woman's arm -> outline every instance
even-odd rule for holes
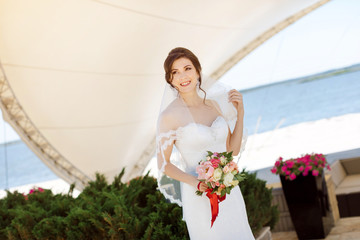
[[[168,176],[174,179],[185,183],[197,188],[199,181],[195,176],[188,174],[181,170],[173,164],[170,161],[170,157],[173,149],[174,141],[174,139],[168,147],[164,150],[163,151],[163,155],[161,151],[157,154],[158,166],[159,170],[160,169],[166,161],[165,169],[164,167],[164,173]],[[208,188],[206,184],[202,182],[200,185],[200,191],[204,191]],[[170,120],[165,117],[160,121],[165,121],[165,122]],[[164,139],[160,144],[164,144]]]
[[[233,151],[233,155],[235,156],[239,154],[241,146],[243,134],[243,125],[244,111],[242,95],[237,90],[233,89],[234,90],[229,91],[229,102],[233,102],[232,103],[237,110],[237,119],[233,133],[232,134],[229,128],[229,133],[227,139],[227,151],[229,152]]]

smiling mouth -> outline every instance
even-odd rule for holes
[[[183,86],[187,86],[192,82],[190,81],[186,81],[188,82],[184,82],[179,85]]]

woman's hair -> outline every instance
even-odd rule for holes
[[[179,47],[172,49],[169,53],[164,63],[165,77],[167,83],[172,87],[175,87],[172,85],[173,75],[171,69],[174,62],[178,59],[182,58],[186,58],[190,60],[194,66],[199,76],[199,89],[204,92],[205,96],[204,97],[204,102],[205,104],[206,93],[201,87],[202,80],[201,73],[201,69],[202,71],[201,65],[196,55],[189,50],[185,48]]]

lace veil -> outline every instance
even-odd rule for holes
[[[156,152],[158,167],[158,175],[157,179],[158,183],[158,188],[161,192],[171,203],[175,203],[182,207],[181,194],[181,186],[180,182],[167,176],[165,173],[165,167],[168,163],[168,161],[184,172],[186,166],[179,152],[174,144],[178,138],[178,130],[185,125],[196,123],[194,115],[192,113],[191,108],[187,107],[186,105],[175,89],[171,88],[169,84],[166,83],[157,124],[156,141]],[[228,91],[232,89],[231,87],[225,84],[203,76],[202,81],[201,88],[206,91],[206,99],[216,102],[216,107],[218,111],[225,119],[229,127],[231,132],[233,132],[237,118],[237,111],[231,102],[228,102]],[[244,127],[242,143],[239,155],[234,157],[234,161],[237,162],[245,148],[247,137],[247,132]],[[204,93],[197,86],[198,95],[202,98],[204,97]],[[210,116],[205,115],[201,117],[205,119]],[[194,135],[195,139],[197,137],[195,133]]]

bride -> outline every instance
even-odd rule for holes
[[[208,83],[207,90],[204,90],[200,63],[197,57],[188,49],[179,47],[170,51],[164,63],[165,75],[167,86],[174,94],[170,97],[164,94],[162,106],[158,120],[157,133],[157,156],[159,171],[158,183],[160,191],[172,202],[182,206],[184,219],[191,239],[254,239],[248,220],[244,201],[239,187],[235,187],[219,205],[219,214],[211,228],[211,208],[209,200],[205,195],[199,196],[195,194],[197,189],[203,192],[208,188],[206,184],[197,180],[196,168],[200,160],[204,159],[208,151],[217,152],[233,152],[234,157],[239,154],[242,146],[244,109],[242,95],[234,89],[221,93],[222,89],[220,85]]]

